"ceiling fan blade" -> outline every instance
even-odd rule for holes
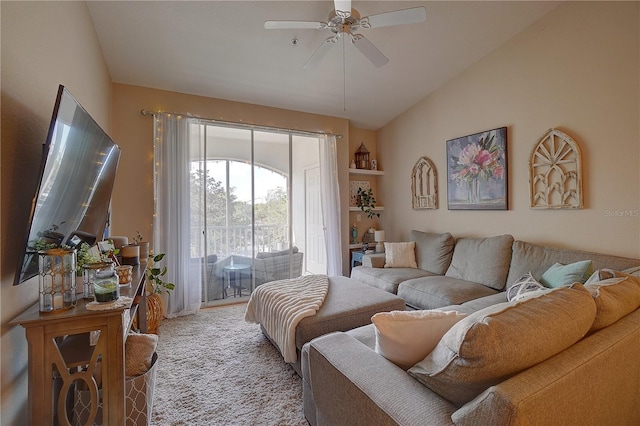
[[[317,66],[321,61],[324,57],[330,48],[337,42],[338,36],[335,35],[328,38],[321,44],[307,61],[302,68],[311,68]]]
[[[413,8],[383,13],[369,16],[361,19],[361,26],[364,28],[373,28],[389,26],[424,22],[426,19],[426,9],[422,6]]]
[[[352,34],[352,42],[376,67],[380,67],[386,64],[390,60],[379,50],[367,39],[363,36],[359,34]]]
[[[303,21],[265,21],[264,26],[265,29],[322,29],[326,28],[327,24],[323,22]]]
[[[351,14],[351,0],[334,0],[334,8],[337,16],[344,19],[348,18]]]

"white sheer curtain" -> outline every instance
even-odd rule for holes
[[[320,141],[320,167],[321,197],[324,227],[327,264],[327,274],[330,276],[342,275],[341,231],[341,217],[339,197],[340,192],[339,190],[337,160],[337,153],[336,136],[324,135]]]
[[[190,276],[190,233],[189,199],[190,195],[189,184],[189,127],[190,119],[172,114],[162,113],[155,116],[154,125],[154,183],[155,199],[154,234],[154,253],[166,253],[164,261],[168,269],[166,281],[175,283],[175,289],[169,293],[166,317],[171,317],[196,313],[200,309],[201,299],[200,277]],[[196,267],[191,273],[199,273]]]

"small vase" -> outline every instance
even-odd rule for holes
[[[122,264],[127,265],[132,265],[134,266],[139,264],[140,260],[140,246],[136,245],[127,245],[120,248],[120,252],[122,259]]]
[[[149,242],[139,242],[138,245],[140,248],[140,255],[139,253],[140,262],[146,262],[149,254]]]
[[[479,191],[479,182],[478,178],[475,178],[467,182],[467,184],[468,200],[469,204],[479,204],[480,200]]]

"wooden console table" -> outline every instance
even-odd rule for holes
[[[140,331],[146,332],[145,263],[134,267],[131,287],[120,287],[120,295],[132,298],[132,303],[124,307],[106,311],[88,311],[85,304],[92,301],[83,299],[80,293],[75,308],[55,313],[41,313],[37,303],[14,319],[10,324],[20,324],[25,330],[28,343],[28,424],[51,425],[70,425],[72,420],[68,402],[73,400],[74,382],[85,382],[91,394],[91,410],[88,423],[92,424],[96,415],[100,398],[95,376],[102,377],[102,425],[125,425],[125,367],[124,344],[135,314]],[[54,379],[62,384],[55,402]],[[96,335],[100,331],[94,346],[90,345],[90,334]]]

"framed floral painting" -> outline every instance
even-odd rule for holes
[[[508,210],[507,147],[507,128],[503,127],[446,141],[447,161],[447,193],[449,210]]]

